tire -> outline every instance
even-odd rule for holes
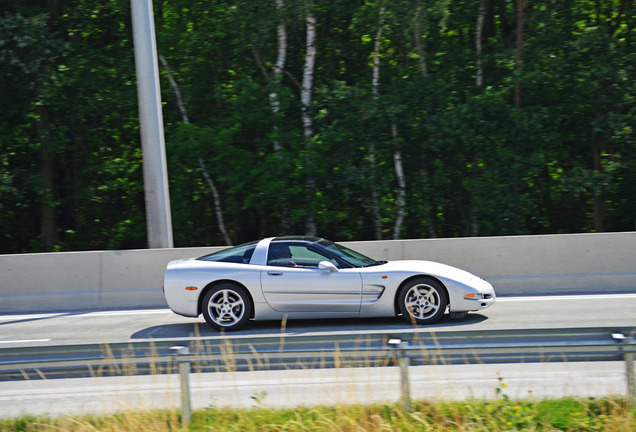
[[[231,331],[237,330],[244,326],[251,316],[253,307],[251,299],[247,292],[243,287],[229,283],[222,283],[208,291],[203,298],[202,309],[202,313],[208,325],[218,330]]]
[[[429,278],[421,277],[407,282],[400,290],[398,296],[398,308],[405,320],[414,324],[431,324],[436,322],[441,319],[445,312],[448,304],[447,294],[445,288],[437,281]]]

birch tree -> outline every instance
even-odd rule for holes
[[[382,240],[382,219],[379,207],[379,199],[377,189],[377,172],[376,149],[375,142],[372,140],[369,149],[369,159],[371,174],[371,207],[375,232],[375,236],[377,240]],[[380,68],[380,52],[382,36],[384,27],[385,11],[385,0],[379,10],[378,26],[374,42],[372,77],[372,88],[374,99],[377,103],[379,92]]]
[[[305,51],[305,58],[301,91],[301,104],[303,131],[306,145],[309,146],[313,137],[313,125],[311,112],[313,84],[316,52],[316,19],[314,13],[314,5],[312,0],[305,0],[305,7],[306,40]]]
[[[393,239],[399,239],[405,212],[406,188],[406,184],[401,153],[399,149],[397,127],[394,118],[391,122],[391,138],[395,148],[393,156],[393,162],[396,178],[398,185],[398,194],[395,202],[397,209],[393,232]],[[377,102],[379,98],[381,49],[382,37],[385,25],[386,2],[382,2],[378,14],[378,26],[374,43],[372,79],[372,86],[374,98]],[[372,197],[373,201],[372,205],[377,239],[382,239],[381,217],[377,202],[377,194],[376,185],[372,184]],[[369,158],[374,180],[378,177],[375,173],[376,167],[376,149],[374,143],[371,142]]]
[[[523,0],[380,0],[319,2],[307,0],[174,0],[155,3],[157,43],[173,70],[162,74],[167,157],[170,164],[176,239],[182,247],[229,242],[217,226],[222,215],[227,235],[236,243],[290,231],[315,232],[337,241],[401,237],[449,237],[483,235],[520,235],[633,230],[636,211],[636,149],[633,145],[636,113],[636,2],[585,0],[530,2]],[[35,2],[4,0],[0,23],[0,89],[4,103],[0,115],[0,253],[98,249],[132,249],[145,247],[143,191],[128,2],[93,0]]]
[[[271,109],[275,116],[279,115],[280,107],[280,103],[278,89],[280,82],[281,76],[285,68],[285,64],[287,53],[287,34],[283,12],[285,3],[284,0],[276,0],[276,10],[278,19],[277,32],[277,57],[274,69],[272,74],[271,85],[272,89],[269,95]],[[273,145],[276,152],[281,149],[281,145],[277,138],[278,134],[278,126],[274,125],[274,136],[275,136]]]
[[[476,77],[475,86],[479,92],[483,87],[482,45],[483,31],[487,4],[487,0],[480,0],[476,22],[475,29]],[[478,236],[480,231],[479,218],[479,206],[478,208],[479,197],[476,191],[472,191],[470,207],[470,236]],[[477,184],[478,168],[480,164],[476,149],[472,161],[472,169],[470,174],[473,181],[473,185]]]
[[[420,73],[423,77],[428,77],[428,70],[425,46],[422,41],[423,37],[427,30],[427,26],[426,25],[423,33],[421,28],[422,12],[422,3],[418,0],[416,6],[415,13],[413,19],[413,28],[414,44],[417,56]],[[427,14],[425,10],[423,14]]]
[[[305,141],[305,146],[308,150],[308,168],[307,191],[309,201],[308,206],[310,213],[307,217],[306,222],[306,234],[312,236],[316,235],[317,231],[317,227],[315,217],[312,213],[312,207],[311,202],[314,198],[316,187],[316,180],[313,178],[311,144],[314,134],[313,130],[312,111],[312,97],[314,73],[316,53],[316,21],[313,0],[305,0],[305,21],[306,29],[305,58],[301,91],[301,110],[303,130],[303,134]]]
[[[272,82],[272,91],[269,96],[272,109],[274,115],[278,117],[280,110],[280,103],[278,91],[278,87],[280,84],[282,74],[285,69],[285,64],[287,53],[287,34],[284,16],[284,0],[276,0],[276,9],[278,17],[277,34],[277,58],[273,73]],[[290,231],[289,214],[289,210],[284,198],[283,200],[282,207],[282,216],[281,221],[283,233]],[[279,140],[279,128],[277,124],[274,127],[274,151],[279,152],[282,146]]]
[[[398,184],[398,195],[396,200],[397,210],[397,214],[394,227],[393,239],[395,240],[400,239],[400,235],[405,214],[406,198],[406,183],[402,161],[402,156],[399,148],[397,127],[395,122],[392,122],[391,129],[392,138],[395,146],[394,159],[394,167]]]
[[[515,64],[515,72],[519,74],[522,67],[524,36],[524,25],[525,17],[524,12],[525,4],[525,0],[516,0],[515,4],[516,20],[516,41]],[[518,110],[521,106],[521,85],[518,75],[514,82],[514,107]]]
[[[481,0],[479,7],[476,25],[475,38],[476,64],[476,87],[480,90],[483,86],[483,76],[482,53],[482,42],[484,23],[485,16],[486,12],[487,0]]]
[[[413,19],[413,34],[415,51],[417,55],[419,71],[422,78],[426,78],[429,76],[426,49],[426,44],[421,41],[427,37],[428,27],[428,18],[427,3],[422,4],[421,0],[417,0],[415,13]],[[432,238],[437,237],[435,225],[435,219],[432,213],[432,205],[428,193],[423,193],[423,203],[425,218],[431,218],[427,225],[428,231],[428,235]],[[423,164],[419,171],[422,184],[426,185],[430,177],[429,173]],[[428,142],[427,138],[422,145],[422,151],[425,152]],[[422,20],[424,23],[424,27],[422,30]]]
[[[272,71],[266,69],[256,47],[253,47],[253,53],[256,61],[269,87],[269,103],[275,122],[280,115],[280,94],[279,94],[282,78],[285,68],[287,53],[287,32],[284,13],[285,4],[285,0],[275,0],[275,6],[277,23],[276,27],[277,53],[276,60]],[[281,197],[281,224],[283,233],[290,231],[289,210],[286,201],[286,197]],[[282,160],[281,150],[283,149],[283,145],[280,141],[280,127],[276,122],[273,126],[273,150],[279,160]]]
[[[212,193],[215,211],[217,218],[218,227],[225,241],[226,245],[232,245],[232,242],[225,227],[220,197],[216,186],[206,167],[205,163],[201,157],[197,157],[197,161],[201,170],[202,174]],[[180,89],[177,82],[172,73],[168,63],[163,54],[159,54],[159,59],[166,73],[170,84],[173,90],[182,121],[185,124],[190,124],[190,122],[185,104],[182,97]]]

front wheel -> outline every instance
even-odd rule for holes
[[[215,287],[206,293],[203,300],[202,309],[203,316],[208,324],[212,327],[219,330],[234,331],[242,327],[249,320],[252,310],[252,303],[250,298],[245,289],[237,285],[228,283],[224,283]]]
[[[448,303],[446,292],[442,285],[438,282],[432,279],[426,278],[417,278],[410,281],[402,287],[398,295],[398,308],[404,318],[409,322],[416,324],[431,324],[437,322],[445,313]]]

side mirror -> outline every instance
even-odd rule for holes
[[[327,270],[331,272],[337,272],[338,270],[338,268],[332,263],[328,261],[320,261],[318,267],[321,270]]]

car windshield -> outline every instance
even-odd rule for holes
[[[247,243],[219,251],[197,258],[198,260],[207,261],[225,262],[236,263],[241,263],[245,264],[249,263],[257,243],[256,241]]]
[[[364,267],[383,264],[362,254],[352,250],[346,247],[321,238],[321,240],[317,243],[336,254],[340,258],[355,267]]]

